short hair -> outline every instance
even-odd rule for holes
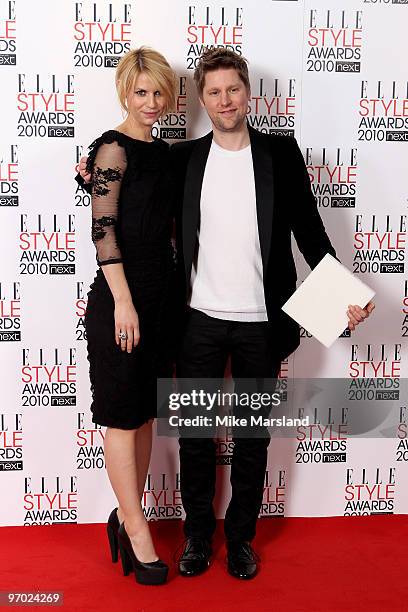
[[[125,112],[129,112],[126,103],[126,99],[134,84],[139,75],[143,73],[151,79],[155,85],[165,96],[166,102],[164,110],[164,114],[174,111],[176,107],[177,77],[168,62],[162,54],[151,48],[143,46],[142,47],[131,50],[122,57],[116,69],[116,87],[121,106]]]
[[[200,98],[202,94],[205,82],[205,77],[208,72],[217,70],[221,68],[227,69],[232,68],[236,70],[241,80],[244,84],[247,90],[250,90],[250,84],[248,70],[248,62],[246,58],[229,49],[221,48],[214,48],[212,49],[207,49],[202,53],[194,72],[194,79]]]

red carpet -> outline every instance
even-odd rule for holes
[[[252,581],[239,581],[227,575],[224,564],[225,552],[222,537],[222,525],[219,525],[215,544],[215,558],[210,568],[204,575],[188,580],[177,575],[172,561],[169,583],[160,587],[144,587],[136,584],[133,574],[123,578],[120,564],[113,565],[109,558],[104,525],[61,525],[46,527],[5,527],[1,528],[0,574],[1,578],[0,591],[12,590],[17,591],[56,590],[64,592],[64,609],[69,611],[84,610],[91,611],[120,610],[137,612],[164,611],[185,612],[207,610],[213,612],[270,611],[345,612],[359,610],[408,612],[408,565],[406,548],[408,540],[408,515],[395,516],[264,519],[260,520],[254,546],[262,558],[261,573]],[[181,523],[160,521],[151,525],[159,555],[169,563],[181,539]],[[23,609],[45,609],[36,606]]]

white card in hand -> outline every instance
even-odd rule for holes
[[[347,309],[349,304],[356,304],[364,308],[376,293],[372,290],[328,253],[323,258],[289,299],[281,309],[303,327],[325,346],[329,348],[342,333],[348,325]]]

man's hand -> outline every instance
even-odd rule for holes
[[[363,310],[359,305],[348,305],[347,315],[349,320],[348,324],[348,328],[352,331],[354,331],[356,326],[367,318],[375,308],[375,304],[370,301]]]
[[[92,175],[91,174],[86,172],[86,169],[87,157],[83,157],[80,159],[79,166],[79,173],[86,183],[90,183],[92,179]]]

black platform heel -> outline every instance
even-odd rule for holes
[[[159,585],[166,583],[168,572],[168,567],[164,562],[159,559],[153,562],[145,563],[138,560],[135,554],[130,540],[126,531],[123,523],[119,526],[118,537],[119,548],[124,575],[127,576],[133,571],[137,582],[144,585]]]
[[[115,564],[118,560],[118,549],[119,551],[118,542],[118,538],[119,522],[117,514],[117,507],[111,513],[108,519],[107,526],[107,532],[109,543],[112,560]]]

